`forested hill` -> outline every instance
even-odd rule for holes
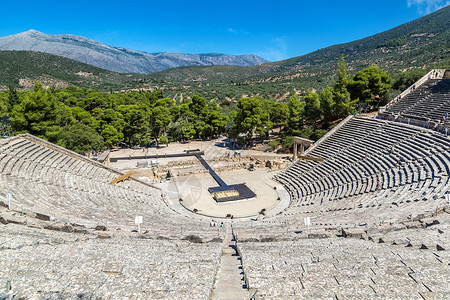
[[[9,86],[21,88],[28,88],[33,86],[35,81],[41,81],[44,86],[66,87],[71,85],[80,87],[93,88],[104,90],[128,88],[132,88],[140,84],[139,75],[131,76],[113,72],[55,55],[44,53],[28,51],[0,51],[0,89],[5,89]]]
[[[44,53],[19,51],[0,51],[0,89],[6,89],[9,85],[21,89],[29,89],[35,80],[39,80],[46,86],[64,87],[70,85],[81,87],[95,88],[104,91],[138,89],[152,90],[159,89],[167,96],[179,101],[185,98],[190,98],[195,94],[218,101],[236,101],[241,97],[258,95],[270,99],[285,100],[294,93],[304,95],[309,88],[319,90],[335,81],[337,63],[342,54],[347,64],[349,73],[353,74],[373,64],[377,65],[391,76],[407,70],[417,69],[424,71],[432,67],[448,68],[450,63],[450,5],[440,10],[416,20],[381,33],[356,41],[321,49],[306,55],[282,61],[249,67],[220,66],[198,67],[182,67],[148,75],[136,74],[122,74],[108,71],[61,57]]]
[[[450,5],[431,14],[381,33],[348,43],[336,45],[318,50],[309,54],[277,62],[249,67],[216,66],[204,67],[183,67],[152,74],[152,77],[173,81],[234,81],[259,82],[291,80],[296,81],[302,81],[304,77],[308,80],[325,80],[333,74],[338,59],[343,55],[350,69],[356,70],[364,68],[371,64],[376,64],[383,69],[391,73],[405,70],[416,67],[427,67],[450,58]]]

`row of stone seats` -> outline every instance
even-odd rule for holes
[[[436,121],[440,121],[443,115],[450,112],[450,79],[430,79],[406,96],[387,109],[387,112],[398,114],[409,117],[429,118]]]
[[[244,268],[250,287],[258,290],[256,298],[269,299],[352,299],[369,298],[394,299],[398,298],[419,299],[438,299],[450,297],[446,275],[449,262],[448,239],[443,235],[447,233],[448,224],[440,229],[410,231],[408,221],[421,219],[420,215],[432,215],[449,208],[444,195],[449,188],[450,139],[443,135],[427,129],[389,122],[353,117],[337,130],[308,151],[303,155],[324,158],[325,162],[306,161],[296,162],[275,178],[286,187],[292,198],[291,206],[279,215],[249,224],[234,224]],[[390,244],[365,240],[335,238],[343,228],[369,232],[381,227],[392,233],[379,235]],[[311,233],[304,224],[304,217],[311,217]],[[412,244],[395,244],[394,240],[400,243],[405,239]]]
[[[108,224],[112,226],[126,225],[134,227],[134,217],[141,214],[144,218],[144,226],[156,232],[180,234],[182,227],[185,233],[191,229],[198,230],[198,223],[176,213],[169,208],[162,199],[160,190],[134,180],[127,180],[114,185],[110,184],[111,180],[119,176],[119,173],[68,151],[63,150],[27,135],[13,138],[0,144],[0,193],[4,196],[8,192],[12,194],[12,208],[19,211],[29,211],[43,214],[59,220],[68,220],[88,225],[95,224]],[[203,236],[210,237],[218,236],[215,230],[204,230]]]
[[[288,299],[296,298],[309,299],[348,299],[371,298],[390,299],[405,298],[444,299],[450,296],[448,288],[448,252],[434,252],[402,247],[396,247],[362,240],[331,238],[322,239],[257,243],[251,242],[239,242],[238,244],[243,254],[242,261],[250,286],[258,290],[257,297],[275,299],[273,298]]]
[[[331,165],[331,168],[336,167],[336,166],[341,167],[350,160],[353,160],[353,162],[358,159],[363,162],[361,171],[368,173],[372,173],[374,171],[382,171],[389,167],[391,168],[397,164],[395,158],[395,152],[394,155],[382,155],[381,157],[373,156],[374,155],[369,156],[368,153],[369,149],[372,153],[378,150],[376,148],[368,149],[361,153],[361,151],[357,149],[355,150],[350,148],[348,152],[340,157],[334,158],[322,164],[308,162],[306,165],[312,165],[318,167],[313,170],[319,172],[314,172],[316,178],[318,177],[317,174],[321,175],[319,170],[324,169],[326,164]],[[406,149],[402,148],[404,147],[408,148],[410,146],[406,145],[399,144],[398,146],[400,151],[397,155],[398,157],[403,159],[404,158],[400,155],[404,155],[406,159],[411,160],[415,159],[412,157],[407,153],[410,151],[414,152],[414,149]],[[365,155],[364,160],[361,160],[361,156]],[[424,155],[429,155],[429,152],[424,152]],[[291,169],[300,169],[295,166]],[[280,177],[286,176],[283,173]],[[338,161],[338,165],[333,161]],[[359,151],[359,157],[357,156]]]
[[[397,102],[388,109],[389,112],[397,113],[401,113],[406,110],[423,101],[425,104],[430,94],[429,90],[431,86],[435,84],[439,80],[428,80],[404,97]]]
[[[447,214],[445,205],[437,209],[436,202],[446,199],[439,199],[427,201],[415,199],[415,201],[403,200],[393,205],[386,203],[360,207],[353,204],[342,202],[334,202],[336,207],[321,211],[312,209],[308,211],[308,207],[302,210],[292,208],[280,215],[249,224],[241,223],[233,224],[234,231],[240,240],[251,241],[295,240],[299,239],[333,237],[341,235],[341,230],[358,228],[363,231],[372,231],[381,226],[386,232],[409,228],[411,220],[419,220],[424,224],[438,220],[442,223],[446,223],[441,229],[447,233],[448,221],[444,219]],[[449,250],[448,239],[425,244],[435,249],[438,244]],[[311,224],[309,230],[302,219],[307,216],[311,218]],[[398,190],[406,192],[407,188]],[[366,201],[373,201],[370,197]],[[419,238],[423,242],[423,238]]]
[[[431,98],[427,104],[422,103],[416,106],[412,109],[404,112],[405,114],[409,114],[422,117],[429,118],[435,120],[442,120],[442,116],[449,112],[450,108],[450,94],[442,95],[435,95]]]
[[[428,228],[421,228],[419,224],[413,224],[413,226],[417,226],[419,228],[412,228],[389,232],[387,233],[373,233],[369,234],[368,240],[378,243],[385,243],[393,245],[425,250],[428,249],[432,251],[441,251],[448,250],[450,246],[450,240],[448,232],[448,222],[445,226],[435,225]]]
[[[276,177],[291,194],[292,200],[291,209],[284,214],[296,214],[360,209],[377,206],[389,207],[427,201],[437,206],[445,204],[444,193],[450,187],[449,174],[450,156],[447,152],[450,148],[450,140],[441,134],[405,125],[383,121],[354,117],[329,137],[308,152],[308,156],[325,158],[325,162],[303,161],[298,162]]]
[[[2,237],[0,244],[3,259],[0,260],[0,279],[4,285],[6,279],[10,281],[14,299],[28,298],[33,299],[51,299],[55,298],[82,299],[102,298],[121,299],[208,299],[211,293],[221,253],[220,243],[192,243],[180,240],[174,241],[146,239],[134,239],[123,237],[119,239],[98,239],[85,235],[44,230],[11,224],[2,227]]]

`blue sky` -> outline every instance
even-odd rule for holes
[[[0,36],[10,35],[32,29],[51,34],[72,34],[84,36],[113,46],[129,48],[149,52],[219,53],[236,54],[254,53],[272,61],[298,56],[335,44],[348,42],[381,32],[410,21],[450,4],[450,0],[432,0],[324,1],[277,0],[205,1],[152,1],[80,0],[71,2],[67,1],[16,1],[0,0],[2,12],[0,19]]]

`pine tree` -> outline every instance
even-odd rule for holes
[[[349,93],[347,89],[348,83],[348,77],[346,69],[346,64],[343,55],[342,55],[340,60],[338,64],[337,72],[338,78],[335,83],[333,95],[333,99],[334,105],[333,109],[334,115],[334,119],[344,118],[353,112],[358,99],[352,101]]]
[[[304,110],[304,103],[301,102],[297,94],[294,94],[294,95],[290,97],[288,105],[289,112],[288,125],[288,129],[291,131],[300,129],[303,124]]]
[[[346,64],[343,56],[342,54],[341,58],[338,63],[337,72],[338,78],[336,82],[334,87],[336,91],[344,92],[343,91],[343,89],[346,89],[348,82],[348,77],[346,69]]]
[[[7,102],[8,110],[8,111],[12,111],[12,107],[13,109],[14,105],[19,104],[19,97],[17,92],[10,84],[8,91],[8,95],[7,99],[8,103]]]

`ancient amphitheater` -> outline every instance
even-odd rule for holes
[[[200,213],[184,201],[174,201],[183,190],[170,197],[170,182],[146,182],[134,177],[112,184],[123,173],[116,169],[86,158],[30,135],[21,135],[0,141],[0,299],[321,299],[450,299],[450,209],[447,197],[450,184],[450,138],[448,134],[448,119],[443,118],[450,110],[450,70],[433,70],[378,112],[376,119],[351,115],[304,152],[303,156],[323,158],[323,162],[308,160],[296,160],[280,171],[268,171],[263,165],[256,171],[224,171],[219,174],[229,181],[247,179],[257,198],[234,208],[236,213],[248,202],[257,209],[253,215],[230,219],[220,215],[214,215],[217,226],[211,228],[209,212]],[[142,216],[144,221],[138,232],[135,222],[135,216]],[[263,181],[271,188],[259,191],[259,181]]]

